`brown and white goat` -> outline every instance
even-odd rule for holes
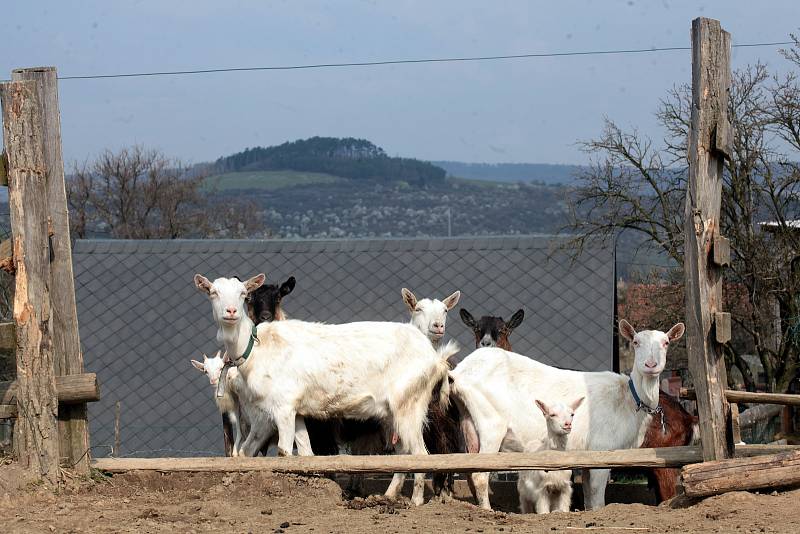
[[[464,324],[472,331],[475,338],[476,348],[487,347],[497,347],[508,351],[512,350],[508,337],[514,329],[518,327],[522,322],[524,318],[524,310],[521,309],[514,313],[507,323],[500,316],[482,316],[477,322],[474,318],[466,309],[461,308],[459,314]]]

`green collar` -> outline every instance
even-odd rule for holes
[[[243,364],[247,359],[251,353],[252,350],[255,343],[258,342],[257,332],[257,328],[254,323],[252,329],[249,339],[248,344],[243,354],[237,358],[232,362],[235,366],[239,366]]]

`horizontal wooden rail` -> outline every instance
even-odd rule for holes
[[[737,403],[749,403],[772,404],[800,406],[800,395],[794,394],[762,393],[733,390],[725,390],[725,395],[728,402]],[[680,397],[693,400],[697,398],[694,389],[685,388],[680,388]]]
[[[100,387],[95,373],[83,373],[56,377],[56,390],[59,403],[70,404],[96,401],[100,399]],[[16,383],[12,382],[0,382],[0,418],[7,418],[16,416]]]
[[[740,458],[715,461],[686,466],[682,469],[681,476],[685,494],[691,497],[701,497],[733,491],[772,488],[800,484],[800,451],[795,450],[751,458]]]
[[[698,447],[670,447],[655,449],[638,449],[603,451],[545,451],[532,453],[456,454],[426,455],[314,456],[266,457],[141,458],[101,458],[93,461],[93,467],[110,472],[121,472],[133,470],[177,471],[266,471],[303,474],[345,473],[444,472],[477,472],[533,469],[596,468],[605,468],[635,466],[656,467],[675,467],[702,461],[702,456]]]
[[[668,448],[601,451],[547,451],[530,453],[411,455],[336,456],[231,458],[227,457],[175,458],[100,458],[93,461],[92,466],[100,470],[112,473],[118,473],[136,470],[161,471],[228,472],[263,471],[304,474],[342,473],[455,472],[509,471],[531,469],[603,468],[624,467],[676,467],[703,461],[700,447],[666,447]],[[745,445],[737,447],[736,454],[743,457],[769,454],[800,449],[796,446]]]

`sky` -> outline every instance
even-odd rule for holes
[[[601,134],[604,116],[658,139],[661,135],[653,113],[659,101],[672,86],[691,82],[691,58],[689,50],[641,54],[543,58],[471,62],[59,81],[65,163],[88,160],[102,151],[137,144],[157,148],[190,164],[208,161],[254,146],[266,146],[316,135],[365,138],[384,148],[388,154],[424,159],[474,162],[587,163],[577,143]],[[645,1],[641,0],[507,1],[301,1],[143,0],[139,1],[39,1],[11,1],[0,21],[0,79],[8,79],[12,68],[53,65],[62,76],[403,59],[688,46],[691,20],[698,16],[718,18],[735,43],[786,41],[800,26],[800,8],[796,0]],[[761,60],[778,72],[789,68],[776,47],[733,49],[733,68]]]

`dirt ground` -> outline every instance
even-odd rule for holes
[[[765,532],[800,533],[800,490],[762,494],[738,492],[710,498],[683,509],[637,504],[610,504],[600,511],[536,516],[505,512],[485,512],[466,501],[466,489],[463,483],[456,486],[462,499],[448,503],[430,502],[420,507],[409,507],[407,501],[389,502],[381,498],[342,500],[340,487],[330,479],[263,473],[220,474],[182,473],[165,474],[140,472],[93,480],[68,479],[66,487],[55,492],[34,483],[25,483],[14,465],[0,466],[0,533],[31,532],[134,532],[138,533],[189,532],[261,533],[266,532],[362,533],[465,532],[479,533],[512,532],[670,532]],[[501,508],[513,509],[513,483],[499,483],[493,489]]]

